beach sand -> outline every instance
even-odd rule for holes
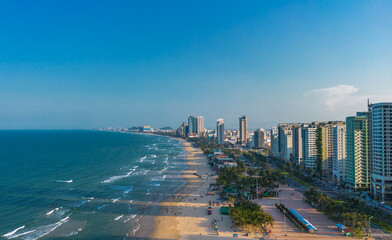
[[[208,164],[207,158],[199,148],[192,147],[191,143],[187,142],[182,139],[178,139],[183,142],[184,148],[188,153],[187,158],[188,168],[180,175],[188,182],[180,191],[164,200],[159,203],[159,211],[155,217],[149,216],[143,217],[141,221],[142,228],[140,233],[138,232],[138,239],[218,239],[233,238],[233,233],[236,233],[232,227],[232,222],[229,216],[220,214],[220,207],[217,206],[213,207],[212,215],[207,215],[207,210],[209,201],[216,201],[219,196],[218,194],[212,195],[206,195],[211,183],[216,183],[216,176]],[[209,227],[216,216],[219,220],[217,224],[219,229],[219,235],[217,235],[213,227]],[[246,238],[243,233],[239,233],[239,239],[251,239],[257,237],[254,235]],[[144,224],[151,224],[151,219],[153,224],[146,228]]]
[[[207,215],[207,210],[209,201],[216,201],[219,195],[206,195],[211,183],[215,183],[217,177],[207,163],[208,161],[206,157],[199,148],[194,147],[183,139],[178,139],[183,142],[184,148],[188,152],[187,159],[188,168],[180,175],[188,182],[185,186],[175,194],[170,196],[158,203],[153,214],[147,214],[142,218],[140,223],[142,227],[137,233],[137,239],[213,239],[233,239],[233,234],[238,233],[238,239],[260,239],[264,234],[254,232],[249,236],[245,236],[245,231],[236,232],[234,227],[232,228],[232,222],[229,216],[220,214],[220,207],[217,206],[213,207],[212,215]],[[343,239],[342,234],[337,231],[332,222],[327,219],[324,215],[318,213],[304,202],[300,193],[294,191],[286,186],[282,186],[281,195],[277,198],[268,198],[258,201],[264,210],[271,213],[276,221],[271,236],[266,236],[267,239]],[[301,214],[311,215],[311,218],[320,230],[319,234],[312,234],[303,232],[298,230],[289,222],[287,222],[287,237],[283,228],[283,216],[278,212],[274,206],[274,202],[284,202],[289,207],[294,207],[298,209]],[[219,232],[217,236],[215,229],[209,226],[216,216],[219,220],[218,224]],[[297,194],[299,201],[291,201],[294,193],[297,200]],[[327,223],[326,227],[318,222],[319,219]]]

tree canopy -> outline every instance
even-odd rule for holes
[[[261,228],[265,230],[270,226],[272,227],[274,223],[273,217],[268,213],[263,211],[261,207],[257,204],[249,201],[240,201],[235,203],[234,207],[230,207],[230,215],[235,225],[239,227],[248,229],[257,228]]]

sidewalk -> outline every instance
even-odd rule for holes
[[[337,228],[334,222],[329,219],[324,215],[304,202],[303,194],[286,185],[282,185],[279,189],[280,191],[278,197],[270,198],[264,198],[258,201],[262,208],[273,216],[275,220],[275,224],[271,230],[271,234],[265,239],[332,239],[336,240],[343,239],[347,239]],[[283,203],[288,209],[293,208],[306,219],[314,225],[318,230],[317,234],[312,234],[300,230],[292,224],[286,216],[286,224],[284,224],[283,215],[275,206],[275,203]],[[287,236],[284,236],[286,232]]]

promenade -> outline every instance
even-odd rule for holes
[[[264,198],[257,201],[259,205],[261,205],[263,209],[271,214],[275,220],[275,224],[271,230],[271,235],[264,237],[267,239],[294,239],[298,240],[303,239],[332,239],[336,240],[343,239],[347,239],[337,228],[334,222],[332,221],[326,216],[319,212],[308,204],[304,202],[303,194],[286,185],[281,185],[279,189],[279,197]],[[285,221],[282,213],[275,207],[275,203],[283,203],[288,209],[293,208],[306,219],[312,223],[318,230],[318,232],[314,234],[309,233],[300,230],[291,223],[287,217]]]

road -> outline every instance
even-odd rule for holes
[[[383,239],[392,240],[392,235],[389,233],[379,228],[373,224],[371,224],[371,237],[375,238],[376,239]],[[332,198],[338,199],[342,196],[341,192],[339,192],[328,186],[323,185],[319,184],[314,184],[317,188],[319,190],[328,196]],[[307,188],[293,180],[288,177],[286,177],[286,179],[287,183],[300,192],[303,193],[305,192]]]

